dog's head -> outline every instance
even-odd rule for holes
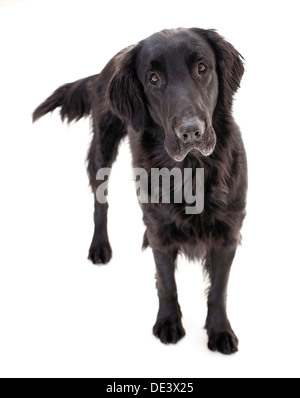
[[[163,129],[165,135],[164,144],[166,150],[170,157],[180,163],[190,151],[198,151],[204,156],[209,156],[214,150],[217,138],[213,126],[213,115],[217,104],[231,111],[232,97],[238,88],[244,70],[240,55],[234,47],[213,30],[193,29],[166,30],[155,34],[144,40],[125,53],[108,87],[108,97],[111,110],[125,122],[130,124],[137,131],[143,131],[150,120]]]

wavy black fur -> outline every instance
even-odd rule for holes
[[[185,213],[186,203],[154,204],[142,204],[143,218],[146,226],[143,247],[151,246],[157,268],[157,285],[159,300],[159,313],[152,332],[164,343],[174,343],[185,335],[181,320],[181,312],[178,302],[174,273],[177,255],[183,252],[188,258],[202,260],[211,282],[208,297],[208,312],[205,326],[209,336],[208,347],[226,354],[236,352],[238,341],[229,323],[226,312],[226,292],[230,269],[240,237],[240,231],[245,214],[247,183],[247,170],[246,157],[240,131],[232,116],[232,105],[233,97],[238,88],[244,71],[242,58],[235,48],[215,31],[195,28],[189,29],[166,30],[155,34],[135,45],[123,50],[110,60],[101,73],[60,87],[42,104],[33,113],[33,121],[59,107],[62,119],[69,122],[90,115],[93,121],[93,138],[88,156],[88,173],[94,194],[99,184],[96,180],[96,172],[103,167],[111,167],[116,157],[120,141],[129,133],[134,166],[143,168],[150,174],[152,168],[204,168],[205,178],[205,191],[204,210],[201,214],[189,215]],[[101,204],[95,199],[95,230],[88,257],[95,263],[108,263],[112,254],[107,232],[107,204]],[[190,151],[184,141],[189,136],[195,149]]]

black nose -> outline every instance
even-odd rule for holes
[[[187,120],[189,121],[184,121],[180,127],[180,128],[176,129],[176,134],[183,142],[190,143],[200,141],[204,132],[204,122],[203,122],[199,120]]]
[[[192,131],[186,132],[181,134],[183,141],[188,142],[193,142],[197,141],[201,138],[202,132],[201,132],[198,130],[194,131]]]

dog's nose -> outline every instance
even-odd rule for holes
[[[202,134],[202,132],[198,130],[194,131],[189,131],[181,134],[182,139],[186,142],[194,142],[199,140]]]
[[[177,136],[184,142],[189,143],[196,142],[200,140],[204,132],[205,127],[203,122],[199,120],[190,120],[188,121],[184,121],[176,132]]]

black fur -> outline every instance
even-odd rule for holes
[[[99,183],[96,179],[96,173],[100,168],[111,167],[116,157],[120,140],[129,134],[134,166],[144,168],[150,176],[151,168],[204,168],[205,182],[204,211],[200,214],[187,215],[185,211],[186,203],[156,203],[141,204],[146,229],[143,247],[151,246],[157,269],[157,285],[159,300],[159,312],[152,332],[164,343],[176,343],[185,333],[181,320],[181,314],[174,275],[177,255],[183,252],[188,258],[202,260],[211,282],[208,294],[208,312],[206,322],[209,348],[227,354],[237,351],[238,341],[229,323],[226,312],[226,292],[230,269],[240,237],[240,231],[245,214],[247,182],[247,170],[246,157],[239,129],[235,123],[232,114],[232,99],[239,86],[244,70],[240,55],[216,30],[188,29],[166,30],[153,35],[134,46],[124,49],[111,60],[99,75],[92,76],[61,87],[34,111],[33,121],[60,106],[62,119],[77,120],[84,116],[91,115],[93,122],[93,138],[88,156],[88,170],[91,186],[95,195]],[[95,230],[88,257],[95,263],[106,263],[110,260],[112,253],[107,233],[107,204],[101,204],[95,199]]]

